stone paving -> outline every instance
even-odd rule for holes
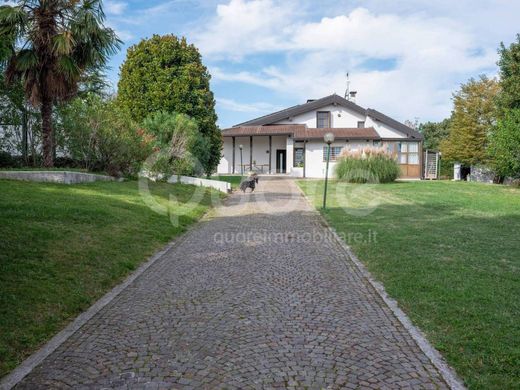
[[[291,180],[261,178],[255,194],[236,193],[192,231],[47,358],[18,385],[17,389],[62,388],[89,389],[115,388],[120,389],[222,389],[305,388],[312,389],[365,388],[369,389],[448,388],[439,373],[368,283],[348,260],[342,247],[329,236],[316,243],[328,233]]]

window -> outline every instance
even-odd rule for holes
[[[317,128],[330,128],[331,126],[331,115],[330,111],[317,111]]]
[[[415,165],[419,165],[419,147],[418,143],[414,142],[404,143],[399,144],[399,163],[402,164]]]
[[[340,154],[342,150],[342,147],[340,146],[331,146],[330,149],[330,161],[336,161]],[[323,149],[323,161],[326,162],[327,160],[327,158],[328,146],[324,146]]]
[[[365,121],[358,121],[357,123],[357,127],[360,128],[364,128],[365,126]]]
[[[304,165],[304,148],[295,148],[294,151],[294,159],[293,166],[296,167],[303,167]]]
[[[382,142],[378,140],[373,140],[373,145],[375,148],[379,148],[382,147]]]

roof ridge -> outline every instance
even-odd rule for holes
[[[326,105],[329,99],[333,103],[340,104],[349,107],[358,112],[366,113],[366,109],[340,96],[335,93],[324,97],[305,103],[297,105],[272,113],[265,115],[234,125],[233,127],[238,127],[246,125],[249,123],[257,123],[260,125],[264,125],[268,123],[262,123],[265,118],[274,117],[273,122],[279,121],[291,116],[291,115],[286,116],[282,115],[288,112],[294,112],[294,116],[298,114],[301,109],[303,113],[307,108],[316,108],[320,107],[322,103]]]

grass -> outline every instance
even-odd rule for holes
[[[6,374],[71,320],[124,278],[148,257],[202,216],[211,204],[211,193],[206,189],[200,202],[192,201],[192,195],[198,187],[177,184],[151,183],[150,189],[154,199],[160,205],[166,207],[170,195],[174,195],[179,203],[170,210],[170,216],[156,213],[146,206],[140,195],[137,182],[101,182],[71,185],[0,180],[0,233],[2,249],[0,253],[0,377]],[[178,224],[171,224],[171,216],[178,216]]]
[[[228,182],[231,184],[232,189],[234,189],[238,188],[243,178],[243,176],[237,175],[215,175],[217,176],[212,176],[211,179],[216,180]]]
[[[520,189],[510,187],[460,182],[414,182],[372,185],[346,184],[333,181],[329,188],[328,209],[322,213],[332,226],[336,228],[375,277],[383,283],[387,291],[426,334],[429,340],[445,357],[471,389],[505,389],[520,388],[520,194]],[[322,207],[323,181],[300,181],[299,185],[318,208]]]

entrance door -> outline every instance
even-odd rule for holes
[[[286,173],[286,150],[276,150],[276,173]]]

